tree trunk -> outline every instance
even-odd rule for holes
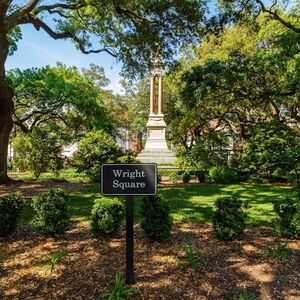
[[[12,98],[13,98],[13,91],[9,87],[6,82],[5,73],[5,62],[7,58],[8,54],[9,46],[7,35],[4,24],[0,20],[0,183],[5,183],[11,180],[9,178],[7,175],[7,156],[8,150],[9,136],[13,126],[13,122],[12,117],[14,106]]]

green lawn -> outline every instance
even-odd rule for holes
[[[272,200],[281,199],[291,192],[289,188],[284,186],[270,185],[242,185],[238,184],[234,185],[209,184],[201,185],[194,184],[186,185],[179,184],[174,186],[159,188],[159,194],[165,198],[169,202],[174,220],[188,222],[210,222],[212,217],[214,201],[220,196],[229,195],[234,195],[242,199],[250,201],[249,216],[249,223],[255,225],[265,225],[270,224],[274,215],[272,211]],[[88,221],[90,213],[94,200],[100,197],[99,185],[91,184],[79,191],[71,192],[70,203],[70,212],[73,220],[80,221]],[[27,203],[21,217],[21,222],[27,223],[31,220],[33,213],[30,203]],[[141,198],[135,197],[135,221],[139,220],[138,210],[141,202]]]

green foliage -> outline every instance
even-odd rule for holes
[[[173,222],[170,213],[170,208],[168,204],[159,196],[150,196],[142,198],[141,209],[140,213],[141,215],[141,227],[147,236],[152,240],[156,240],[160,241],[168,239],[170,236]]]
[[[246,291],[244,291],[238,295],[238,300],[260,300],[257,297],[251,294]]]
[[[63,247],[60,248],[60,249],[52,254],[48,262],[51,273],[54,272],[58,264],[62,263],[63,262],[67,260],[65,259],[70,259],[68,251]]]
[[[201,170],[197,170],[199,171],[196,171],[196,175],[199,182],[201,183],[205,183],[205,177],[206,179],[205,172]]]
[[[95,235],[111,235],[115,234],[119,232],[121,223],[124,218],[124,205],[119,199],[115,198],[102,198],[96,200],[91,212],[91,222],[92,230]]]
[[[235,297],[229,296],[231,295],[226,295],[224,298],[224,300],[258,300],[260,299],[255,296],[251,294],[246,291],[244,291],[240,293]]]
[[[299,167],[300,161],[300,139],[296,132],[287,125],[277,121],[273,121],[268,123],[253,126],[251,129],[251,137],[247,140],[241,160],[243,166],[253,170],[256,172],[263,172],[276,175],[282,175]]]
[[[209,169],[209,177],[216,183],[237,183],[238,179],[238,177],[236,171],[228,168],[229,167],[223,166],[215,166]]]
[[[103,129],[111,131],[113,128],[104,105],[104,99],[112,97],[111,93],[102,89],[107,83],[103,70],[99,67],[95,69],[94,65],[89,66],[91,69],[84,70],[83,74],[75,67],[68,67],[58,62],[55,67],[46,66],[42,68],[36,68],[21,70],[17,69],[8,71],[8,80],[14,91],[14,101],[15,105],[14,116],[14,122],[18,129],[26,133],[32,132],[34,128],[46,127],[48,131],[56,135],[59,139],[69,143],[75,140],[85,132],[92,130],[96,130]]]
[[[64,233],[69,223],[68,202],[69,194],[62,189],[52,189],[48,191],[40,193],[34,200],[32,205],[34,209],[35,213],[33,225],[44,233],[53,236]]]
[[[114,286],[111,292],[110,292],[106,295],[108,300],[118,300],[127,299],[129,295],[133,294],[134,293],[139,293],[139,289],[137,288],[135,288],[125,285],[125,282],[120,273],[117,273],[115,277],[114,284]]]
[[[223,30],[221,34],[212,34],[197,47],[192,46],[185,50],[185,55],[177,66],[170,71],[166,79],[165,92],[166,111],[171,112],[166,117],[169,128],[169,135],[180,152],[195,169],[208,169],[213,166],[227,164],[228,158],[232,164],[232,158],[236,157],[238,168],[243,162],[243,168],[273,173],[284,173],[299,164],[299,135],[295,133],[299,119],[296,108],[299,91],[299,39],[298,34],[281,25],[266,18],[265,14],[255,19],[251,25],[245,24],[238,24],[229,26]],[[273,123],[278,123],[278,131],[266,130],[262,132],[261,128],[268,127]],[[235,4],[247,1],[230,1]],[[287,136],[293,136],[293,141]],[[236,5],[237,11],[241,7]],[[297,21],[295,17],[292,23]]]
[[[101,165],[105,163],[117,163],[119,158],[123,155],[122,149],[118,146],[110,135],[101,130],[100,131],[92,132],[87,133],[84,138],[80,141],[78,145],[78,150],[74,153],[72,165],[80,172],[85,172],[89,177],[91,179],[95,181],[100,181]]]
[[[17,45],[18,41],[22,39],[22,35],[21,28],[18,26],[17,26],[10,31],[8,35],[9,47],[9,55],[13,55],[16,50],[17,52]]]
[[[175,184],[176,182],[177,184],[177,179],[178,175],[177,172],[172,172],[171,174],[170,172],[169,179],[170,181]]]
[[[289,173],[287,177],[287,180],[289,184],[292,184],[297,185],[298,181],[300,184],[300,172],[296,170],[294,170],[290,172]]]
[[[277,277],[277,281],[280,283],[285,284],[289,283],[289,278],[287,276],[283,275],[278,275]]]
[[[197,271],[197,264],[193,249],[190,244],[183,244],[179,247],[185,252],[186,256],[186,258],[188,263],[192,268],[195,271]]]
[[[278,240],[274,246],[268,251],[270,255],[274,260],[279,261],[285,260],[291,254],[292,250],[288,247],[288,243],[286,242],[284,243],[279,240]]]
[[[20,134],[16,136],[13,140],[14,155],[13,160],[13,166],[21,171],[28,170],[32,171],[37,180],[41,174],[49,170],[50,171],[56,173],[63,167],[63,161],[61,153],[62,151],[62,145],[58,141],[56,136],[44,130],[37,128],[35,128],[31,134],[25,135]]]
[[[123,164],[134,164],[136,163],[137,164],[141,162],[131,153],[129,153],[125,155],[118,158],[118,163]]]
[[[19,218],[23,205],[21,194],[17,192],[1,198],[0,199],[0,236],[6,236],[8,235],[15,230],[18,218]]]
[[[275,221],[275,228],[278,233],[283,237],[291,238],[295,238],[300,236],[300,201],[297,201],[287,196],[283,201],[277,201],[279,200],[273,202],[273,207],[277,217]]]
[[[242,234],[246,226],[246,218],[247,216],[244,209],[247,208],[247,204],[241,200],[235,197],[227,196],[229,197],[218,198],[215,203],[216,209],[213,218],[213,225],[215,233],[218,238],[222,240],[233,240],[239,238]]]
[[[182,175],[182,179],[183,183],[187,183],[191,180],[191,176],[189,172],[185,171]]]
[[[183,152],[183,155],[193,168],[191,169],[208,169],[213,166],[218,165],[223,165],[227,163],[228,157],[228,138],[226,133],[222,132],[209,132],[198,137],[195,144],[188,150]]]

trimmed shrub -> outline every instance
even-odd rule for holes
[[[21,195],[18,191],[8,196],[6,196],[0,199],[0,236],[4,237],[5,236],[9,235],[11,233],[15,230],[18,218],[22,209],[23,203]]]
[[[295,238],[300,236],[300,214],[299,216],[300,208],[300,203],[288,197],[283,201],[279,201],[273,202],[273,207],[277,217],[275,221],[275,231],[283,237],[291,238]]]
[[[198,180],[200,183],[204,183],[205,181],[205,172],[201,170],[197,171],[196,170],[196,175],[198,179]]]
[[[177,179],[178,175],[177,172],[172,172],[169,176],[169,180],[173,183],[177,183]]]
[[[230,196],[227,197],[219,198],[215,201],[216,210],[213,217],[213,225],[215,233],[218,239],[225,240],[233,240],[240,237],[246,227],[246,219],[247,215],[245,209],[248,205],[244,202],[237,198]]]
[[[145,233],[151,240],[155,240],[160,241],[168,239],[170,235],[173,223],[172,219],[170,215],[170,208],[167,202],[166,202],[159,196],[147,196],[149,197],[144,197],[142,201],[140,214],[142,218],[141,223],[141,227]]]
[[[182,175],[182,179],[183,183],[187,183],[191,180],[191,176],[189,172],[185,171]]]
[[[91,220],[92,232],[96,235],[111,235],[115,234],[119,232],[121,223],[125,215],[124,205],[119,199],[115,198],[102,198],[96,200],[92,209],[91,216]]]
[[[69,197],[68,193],[62,189],[52,189],[48,191],[41,193],[35,198],[32,205],[34,209],[35,213],[34,221],[33,222],[33,226],[40,230],[44,233],[53,236],[64,233],[69,223],[69,219],[68,206],[67,202]]]
[[[223,166],[215,166],[209,169],[209,177],[216,183],[223,183],[221,184],[230,183],[237,183],[238,179],[237,172],[234,170],[227,168],[229,167]]]

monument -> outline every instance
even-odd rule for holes
[[[164,120],[163,109],[163,71],[161,61],[158,57],[153,61],[153,68],[150,74],[150,112],[147,124],[147,138],[145,146],[143,150],[136,156],[140,161],[144,163],[155,163],[159,164],[164,163],[173,163],[176,159],[175,155],[172,151],[168,149],[165,136],[166,128],[166,124]]]

